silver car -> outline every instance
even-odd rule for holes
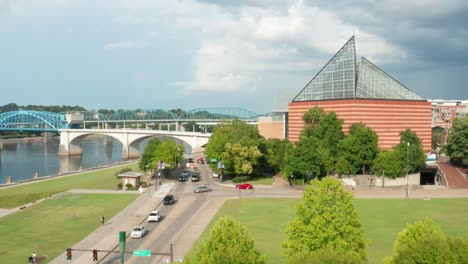
[[[140,226],[142,225],[134,227],[131,233],[131,237],[134,238],[142,238],[145,234],[146,231],[145,230],[144,226]]]
[[[205,186],[199,186],[201,187],[197,187],[194,191],[194,193],[197,193],[208,192],[212,191],[209,187]]]

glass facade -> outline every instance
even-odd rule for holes
[[[358,65],[358,74],[357,81],[356,98],[371,99],[386,99],[409,100],[422,100],[424,99],[407,88],[387,74],[379,68],[363,57],[362,56],[361,61]]]
[[[302,90],[292,101],[294,102],[307,101],[360,98],[361,99],[386,99],[409,100],[425,100],[417,95],[394,79],[376,66],[366,59],[362,58],[360,63],[356,66],[355,40],[353,36],[318,73]]]
[[[354,98],[354,92],[356,71],[355,46],[354,37],[352,37],[305,87],[292,101],[328,100],[331,99],[337,99]]]

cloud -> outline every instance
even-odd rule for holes
[[[361,52],[366,56],[379,62],[400,60],[406,56],[404,51],[381,37],[342,20],[334,13],[315,6],[306,5],[301,0],[292,4],[286,9],[282,9],[274,7],[240,6],[235,12],[211,5],[204,8],[196,7],[178,19],[180,26],[192,28],[200,33],[200,46],[193,61],[195,71],[192,80],[177,81],[189,90],[252,91],[252,87],[256,87],[259,80],[270,78],[275,71],[280,70],[291,73],[304,70],[304,66],[311,67],[317,67],[317,60],[325,55],[330,57],[354,34],[359,33],[357,38],[362,40]],[[204,11],[209,15],[197,13],[197,11]]]

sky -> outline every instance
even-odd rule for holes
[[[260,114],[267,113],[278,107],[277,103],[291,101],[353,34],[356,39],[357,57],[364,56],[417,94],[428,99],[468,99],[468,1],[464,0],[327,0],[305,1],[253,0],[186,0],[0,0],[0,105],[15,103],[19,105],[79,105],[89,110],[108,109],[182,109],[186,111],[198,108],[223,108],[240,107]]]

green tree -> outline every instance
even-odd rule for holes
[[[225,174],[236,174],[234,164],[235,164],[234,157],[227,152],[226,148],[226,144],[230,143],[231,145],[236,144],[246,147],[257,147],[259,150],[264,141],[264,137],[260,136],[256,127],[248,124],[238,119],[230,121],[223,121],[214,128],[213,134],[205,149],[205,153],[208,159],[215,158],[222,161],[225,165],[224,170]],[[259,173],[260,167],[254,166],[254,170],[253,174]],[[259,160],[251,160],[251,164],[257,165],[260,164]],[[211,164],[213,169],[217,164]],[[260,159],[260,156],[255,159]]]
[[[359,216],[354,207],[352,194],[344,190],[341,181],[326,177],[321,180],[314,179],[309,187],[306,187],[302,201],[297,205],[296,216],[287,226],[286,231],[287,240],[282,245],[288,258],[294,256],[296,252],[310,252],[322,249],[335,249],[358,254],[361,259],[365,261],[367,260],[364,237],[364,230],[360,222]]]
[[[453,127],[449,132],[448,140],[446,148],[446,152],[448,156],[450,156],[451,161],[457,164],[462,162],[468,159],[468,118],[458,118],[454,120]]]
[[[273,139],[267,139],[265,142],[265,147],[264,156],[266,160],[267,164],[274,172],[278,172],[282,170],[284,166],[284,159],[286,152],[287,145],[290,144],[287,140]]]
[[[211,231],[208,240],[202,244],[196,253],[194,259],[186,259],[183,263],[190,264],[262,264],[267,262],[265,256],[255,249],[253,240],[249,236],[245,227],[239,222],[233,218],[225,216],[220,218],[219,219]]]
[[[441,230],[439,226],[430,219],[425,219],[427,220],[417,222],[412,225],[408,225],[403,231],[399,233],[393,247],[393,252],[392,256],[385,259],[385,263],[388,264],[408,263],[429,264],[456,263],[455,257],[451,252],[449,244],[445,235]]]
[[[462,238],[460,237],[448,237],[448,243],[451,251],[455,258],[456,263],[464,264],[468,263],[468,236],[466,236]]]
[[[256,146],[244,146],[240,144],[236,144],[226,143],[225,147],[225,151],[223,152],[222,159],[225,167],[232,168],[233,175],[250,175],[253,173],[253,169],[255,165],[258,161],[262,154]]]
[[[349,134],[345,138],[340,141],[339,148],[339,158],[346,160],[352,168],[352,171],[356,172],[360,170],[364,175],[372,165],[374,160],[379,152],[378,145],[378,137],[376,133],[370,128],[366,127],[363,123],[357,123],[350,126],[349,130]]]
[[[156,154],[157,147],[161,144],[160,140],[156,137],[153,137],[148,143],[144,150],[139,163],[139,168],[141,171],[145,171],[152,170],[155,168],[155,162],[154,162]]]
[[[303,116],[303,121],[305,122],[305,126],[301,134],[302,137],[314,137],[318,139],[323,147],[327,148],[334,157],[338,152],[338,145],[340,140],[344,138],[344,134],[342,130],[343,120],[338,118],[335,112],[326,113],[323,108],[319,107],[315,107],[308,110]]]
[[[433,127],[432,130],[432,137],[431,135],[432,143],[432,149],[435,150],[438,148],[442,147],[444,144],[446,130],[442,127]]]
[[[354,252],[337,249],[326,248],[313,251],[308,251],[298,252],[293,255],[288,259],[287,263],[290,264],[363,264],[367,263],[358,254]]]
[[[332,167],[332,159],[329,150],[325,148],[321,145],[319,140],[314,137],[303,137],[295,144],[297,145],[288,147],[285,157],[285,165],[282,174],[288,176],[292,174],[296,177],[301,176],[303,177],[307,174],[311,174],[315,177],[319,177],[320,178],[326,176]]]
[[[397,150],[393,150],[391,151],[383,151],[379,153],[374,161],[372,166],[372,170],[374,174],[380,176],[384,175],[389,178],[395,178],[404,176],[406,172],[406,164],[401,158],[401,153]]]
[[[400,133],[400,144],[394,148],[400,153],[400,157],[402,161],[404,161],[406,169],[406,163],[408,163],[408,172],[411,173],[417,172],[424,167],[425,163],[425,155],[421,141],[417,136],[416,133],[409,129],[407,129]]]
[[[155,154],[153,159],[153,163],[156,164],[159,160],[164,161],[164,163],[166,163],[167,168],[174,168],[178,165],[176,164],[175,163],[176,159],[180,161],[185,150],[183,146],[184,145],[177,145],[174,141],[168,140],[161,142],[156,148]]]

